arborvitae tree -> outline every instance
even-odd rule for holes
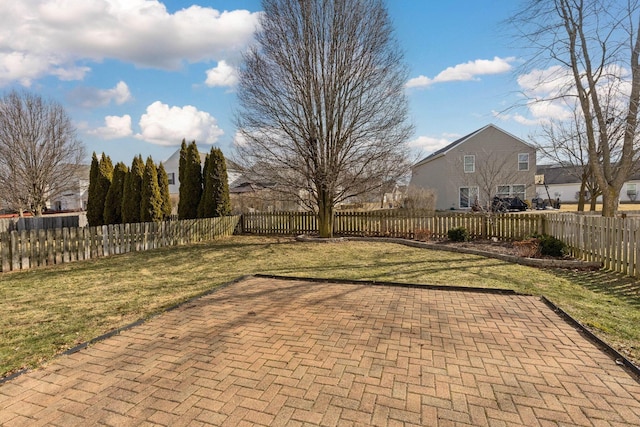
[[[212,148],[205,163],[206,167],[204,174],[204,189],[201,201],[201,207],[202,217],[216,217],[228,215],[231,210],[228,183],[228,178],[226,168],[226,162],[222,151],[218,148]]]
[[[113,165],[110,158],[103,153],[99,163],[97,176],[92,197],[91,214],[87,213],[87,219],[90,226],[99,226],[105,224],[103,215],[106,197],[110,187],[113,175]]]
[[[187,152],[187,145],[185,139],[183,139],[181,145],[179,163],[178,181],[182,183],[185,168],[186,164]]]
[[[99,221],[99,217],[97,207],[99,204],[96,200],[96,191],[98,183],[99,163],[97,156],[95,152],[93,152],[92,160],[90,170],[90,175],[88,192],[87,209],[86,213],[88,222],[90,226],[96,225]]]
[[[208,195],[207,193],[208,187],[207,172],[209,168],[210,156],[208,153],[205,157],[204,165],[202,169],[203,191],[201,195],[200,201],[198,205],[198,210],[197,214],[198,218],[207,218],[212,216],[208,210],[206,210],[210,208],[210,202],[208,205],[207,200],[211,199],[211,191],[208,191]]]
[[[146,160],[142,184],[142,192],[140,214],[142,222],[161,222],[163,217],[162,206],[162,199],[158,182],[157,169],[150,155]]]
[[[105,224],[118,224],[122,223],[122,209],[123,191],[125,182],[125,178],[128,171],[128,167],[124,163],[120,162],[115,165],[112,182],[106,197],[104,208],[103,216]]]
[[[182,177],[179,190],[180,196],[178,211],[178,215],[180,219],[192,219],[197,217],[197,213],[202,191],[202,174],[199,151],[194,140],[187,148],[186,156],[183,170],[178,172]]]
[[[183,139],[181,145],[179,161],[178,181],[179,187],[178,214],[178,219],[184,219],[183,214],[185,210],[185,201],[187,199],[182,197],[183,188],[182,186],[186,169],[186,163],[188,147],[186,143],[185,139]]]
[[[124,223],[140,223],[142,181],[145,167],[141,156],[134,157],[130,171],[125,178],[125,184],[123,194],[122,214]]]
[[[158,178],[158,183],[160,191],[162,202],[162,206],[163,220],[169,220],[171,216],[172,206],[169,189],[168,177],[164,167],[161,162],[157,170]]]

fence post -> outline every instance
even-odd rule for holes
[[[11,246],[10,233],[6,232],[0,233],[0,250],[1,266],[2,272],[6,272],[11,270]]]

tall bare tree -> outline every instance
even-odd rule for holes
[[[238,90],[240,109],[236,121],[243,140],[237,146],[236,161],[279,190],[288,192],[317,211],[320,235],[326,237],[332,235],[334,206],[345,199],[376,190],[390,180],[397,179],[409,170],[407,140],[413,129],[407,122],[407,102],[404,91],[407,74],[383,0],[263,0],[264,11],[255,46],[246,53]]]
[[[12,91],[0,98],[0,199],[9,206],[21,212],[25,210],[37,216],[41,215],[47,201],[59,195],[73,186],[77,168],[85,156],[84,147],[76,136],[76,131],[63,107],[58,102],[46,100],[38,95],[28,92]]]
[[[638,111],[640,99],[640,5],[638,0],[529,0],[512,20],[524,38],[528,47],[533,49],[530,65],[554,65],[559,72],[548,76],[539,84],[558,86],[554,97],[567,99],[569,103],[577,106],[584,119],[584,132],[590,168],[603,196],[602,216],[613,216],[617,210],[620,191],[624,182],[631,174],[639,153],[637,138]],[[616,142],[612,138],[611,125],[620,122],[624,130],[622,143],[616,149]],[[563,84],[563,71],[568,78]]]
[[[553,120],[542,124],[539,132],[530,138],[536,142],[537,147],[543,155],[557,164],[567,173],[580,181],[580,189],[577,196],[578,204],[578,211],[584,211],[586,202],[590,202],[590,210],[595,212],[597,199],[602,193],[591,168],[588,152],[588,144],[586,140],[586,133],[582,114],[578,111],[573,110],[573,119],[569,121]],[[622,128],[619,122],[610,129],[612,148],[620,145],[622,141]],[[598,159],[602,158],[602,154],[598,152]]]

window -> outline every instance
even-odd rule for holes
[[[478,201],[478,197],[479,193],[478,187],[460,187],[459,192],[459,206],[462,210],[462,208],[470,208]]]
[[[170,185],[174,185],[175,183],[175,173],[169,173],[167,174],[168,178],[168,184]]]
[[[520,153],[522,154],[518,154],[518,171],[528,171],[529,169],[529,154],[527,153]]]
[[[464,172],[467,173],[471,173],[475,172],[475,155],[465,155],[464,158]]]
[[[511,190],[511,186],[507,185],[501,185],[503,186],[498,186],[497,189],[496,195],[499,197],[508,197],[510,194]]]
[[[501,185],[497,187],[496,196],[501,197],[517,197],[521,199],[521,200],[525,200],[526,196],[526,185]]]
[[[627,195],[630,201],[635,201],[637,196],[636,189],[636,184],[634,183],[630,183],[626,185],[627,189]]]
[[[525,200],[526,196],[526,190],[525,185],[513,185],[511,191],[511,195],[515,197],[517,197],[522,200]]]

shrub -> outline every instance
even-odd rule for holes
[[[456,242],[461,242],[468,241],[469,239],[469,233],[467,229],[463,227],[456,227],[458,228],[453,228],[449,230],[448,229],[447,235],[449,239],[450,240]]]
[[[426,242],[432,239],[433,235],[432,231],[428,229],[415,229],[414,232],[415,240]]]
[[[552,236],[544,234],[543,235],[535,234],[530,237],[537,240],[539,249],[538,250],[540,255],[544,256],[559,257],[563,257],[569,254],[569,249],[567,245],[562,241]]]
[[[540,252],[540,241],[536,238],[529,238],[527,239],[513,242],[514,247],[517,249],[519,255],[523,257],[533,258],[539,256]]]
[[[561,257],[568,255],[569,251],[567,245],[562,241],[552,236],[548,235],[541,235],[536,237],[539,242],[539,246],[540,254],[544,256]]]

